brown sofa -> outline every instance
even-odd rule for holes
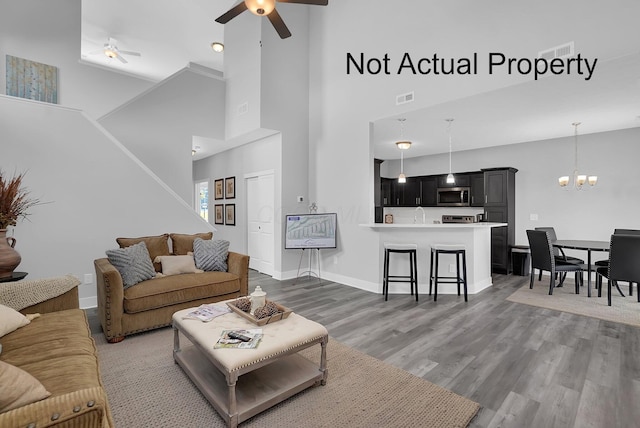
[[[205,303],[212,303],[248,294],[248,276],[249,256],[229,251],[227,261],[228,268],[226,272],[212,271],[163,276],[145,280],[127,288],[124,287],[122,278],[119,272],[110,262],[108,258],[94,260],[96,273],[98,306],[98,314],[105,337],[111,343],[119,342],[128,335],[170,325],[173,313],[186,308],[195,307]],[[168,238],[168,234],[155,237],[131,238],[119,238],[118,242],[123,246],[131,245],[142,240],[147,244],[152,262],[159,255],[171,254],[176,255],[184,254],[193,249],[193,237],[198,235],[172,235],[174,253],[169,253],[162,240]],[[156,262],[156,270],[162,270]]]
[[[85,312],[79,308],[77,286],[80,282],[71,276],[51,278],[50,281],[75,281],[75,287],[58,296],[20,310],[24,314],[41,313],[28,324],[0,338],[1,349],[0,360],[25,371],[39,381],[51,395],[45,399],[21,406],[0,414],[0,427],[95,427],[100,428],[113,427],[113,422],[100,374],[96,348],[90,332]],[[28,293],[30,282],[24,281],[24,289]]]

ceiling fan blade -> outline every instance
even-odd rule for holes
[[[118,52],[121,54],[124,54],[132,56],[136,56],[140,57],[141,55],[142,54],[138,52],[128,51],[119,50]]]
[[[237,16],[241,13],[248,9],[244,1],[235,6],[219,17],[215,21],[222,24],[225,24]]]
[[[118,53],[117,52],[116,58],[119,60],[124,64],[128,63],[128,61]]]
[[[291,33],[284,22],[279,14],[275,8],[269,15],[266,15],[279,35],[282,40],[291,36]]]
[[[317,5],[324,6],[328,5],[328,0],[277,0],[278,2],[287,3],[295,3],[300,4]]]
[[[91,51],[87,53],[89,55],[104,54],[104,49],[100,49],[92,51]]]

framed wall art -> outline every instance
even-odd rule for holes
[[[58,68],[53,66],[9,55],[6,55],[6,95],[56,104],[58,103]]]
[[[218,180],[214,180],[214,198],[215,200],[219,200],[224,198],[224,180],[222,179],[216,179]]]
[[[226,204],[225,207],[225,224],[228,225],[234,225],[235,227],[235,204]]]
[[[234,199],[235,197],[235,177],[229,177],[225,179],[225,198],[228,199]]]
[[[214,223],[217,224],[224,224],[224,208],[223,204],[216,204],[214,207],[214,213],[215,211],[214,218]]]

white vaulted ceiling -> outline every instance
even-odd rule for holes
[[[473,46],[475,50],[501,50],[505,52],[526,48],[527,56],[533,58],[541,49],[576,40],[576,52],[599,60],[594,76],[587,85],[579,75],[544,77],[536,81],[529,78],[493,91],[469,96],[424,108],[400,107],[396,110],[404,112],[387,117],[371,118],[374,124],[373,153],[379,159],[396,159],[401,156],[394,143],[400,134],[398,118],[406,118],[404,136],[415,144],[404,155],[410,157],[447,152],[448,147],[446,118],[452,118],[453,151],[571,136],[573,132],[572,122],[581,121],[580,133],[585,134],[640,126],[640,26],[631,23],[640,13],[640,4],[634,0],[618,0],[605,4],[586,4],[577,11],[572,3],[546,2],[553,11],[538,3],[528,5],[500,0],[462,0],[458,2],[430,4],[406,0],[404,8],[393,6],[390,13],[396,14],[393,23],[402,20],[407,29],[419,15],[417,8],[438,9],[441,13],[436,21],[430,21],[431,31],[416,27],[419,36],[432,34],[427,52],[436,52],[448,43],[435,39],[440,33]],[[233,0],[82,0],[81,61],[118,72],[158,81],[193,63],[222,72],[224,55],[214,52],[209,45],[214,41],[224,41],[224,26],[215,22],[216,18],[238,2]],[[117,39],[119,49],[140,52],[142,57],[125,56],[129,64],[88,53],[101,48],[109,36]],[[379,1],[349,0],[362,3],[361,16],[353,17],[353,21],[363,23],[360,33],[367,31],[366,18],[368,7],[390,5]],[[407,43],[406,34],[389,44],[400,52]],[[286,21],[286,7],[308,7],[301,5],[284,5],[280,11]],[[379,30],[393,39],[397,32],[384,31],[384,22]],[[494,75],[491,79],[508,79],[508,76]],[[326,8],[331,9],[332,3],[345,0],[331,0]],[[450,52],[441,52],[442,56],[456,56]],[[258,26],[261,18],[253,16]],[[348,41],[351,33],[343,35]]]

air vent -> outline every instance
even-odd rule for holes
[[[409,92],[411,93],[402,94],[397,96],[396,99],[396,105],[399,105],[409,103],[414,101],[414,92]]]
[[[544,59],[551,60],[555,58],[563,58],[572,57],[574,54],[574,42],[570,42],[550,49],[538,52],[538,58],[542,58]]]

